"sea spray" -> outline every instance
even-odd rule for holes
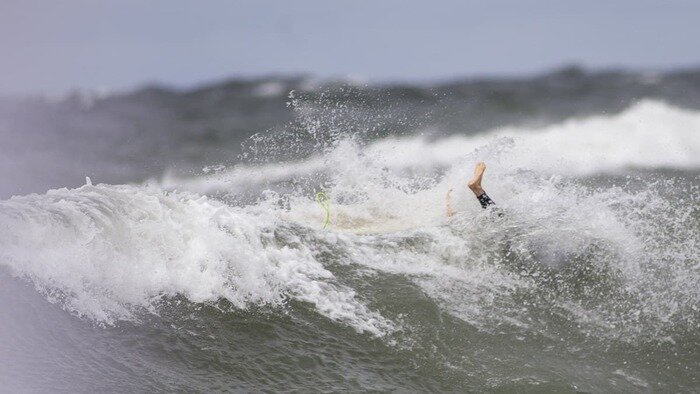
[[[79,380],[97,372],[135,391],[223,389],[378,390],[449,391],[462,390],[631,391],[652,387],[661,391],[690,391],[697,386],[699,216],[697,112],[656,101],[643,101],[617,114],[575,118],[545,126],[503,125],[480,134],[444,135],[438,130],[410,135],[371,129],[379,109],[353,107],[330,116],[333,106],[312,107],[293,122],[291,134],[257,136],[257,148],[241,163],[198,176],[172,175],[143,184],[119,185],[96,184],[0,201],[0,267],[22,280],[1,276],[11,328],[0,324],[1,338],[25,338],[4,341],[9,369],[31,343],[51,343],[50,338],[64,338],[49,358],[50,370]],[[465,185],[478,159],[488,163],[484,185],[504,216],[482,209]],[[330,230],[321,230],[324,214],[312,197],[321,188],[332,201]],[[456,215],[445,217],[445,193],[452,187]],[[665,135],[658,143],[649,140],[659,132]],[[51,307],[46,298],[71,313]],[[79,387],[93,387],[87,377]],[[25,282],[40,290],[28,292]]]
[[[255,215],[194,194],[165,193],[155,189],[130,186],[86,185],[81,188],[54,190],[46,194],[17,197],[0,203],[0,217],[4,228],[0,260],[18,276],[30,279],[39,291],[71,312],[108,324],[117,320],[138,318],[138,310],[152,310],[164,298],[182,296],[194,303],[215,302],[223,298],[237,308],[245,308],[249,305],[271,304],[282,305],[289,296],[316,305],[320,313],[349,324],[359,330],[381,335],[390,327],[389,323],[369,310],[355,298],[353,290],[336,284],[332,274],[316,261],[306,246],[277,245],[274,232],[283,230],[273,212],[265,214],[259,208]]]

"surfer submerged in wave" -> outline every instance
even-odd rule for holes
[[[468,181],[467,185],[469,188],[475,195],[482,207],[485,209],[495,204],[482,188],[481,184],[484,172],[486,168],[485,164],[482,162],[478,162],[475,167],[473,178]],[[452,217],[454,213],[451,204],[451,194],[454,189],[450,189],[447,193],[446,199],[447,215],[448,217]]]

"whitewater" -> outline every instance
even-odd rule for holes
[[[3,369],[0,373],[6,391],[52,387],[62,390],[222,390],[226,389],[383,390],[399,387],[409,390],[620,391],[692,391],[697,388],[700,310],[700,112],[655,100],[640,100],[619,113],[574,117],[542,126],[504,125],[471,135],[449,135],[424,127],[411,134],[369,139],[335,128],[331,134],[307,132],[314,150],[293,160],[270,159],[270,150],[249,152],[254,159],[188,174],[169,170],[138,183],[112,184],[86,179],[82,186],[14,196],[0,201],[0,277],[6,302],[1,311],[13,321],[0,324]],[[465,186],[477,160],[488,163],[484,186],[505,215],[483,210]],[[320,190],[330,197],[330,228],[323,230],[324,211],[312,197]],[[279,148],[279,132],[256,135],[256,146]],[[445,194],[452,188],[455,217],[445,217]],[[27,372],[39,357],[42,374]]]

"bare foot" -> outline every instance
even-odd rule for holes
[[[474,177],[467,183],[468,187],[472,190],[477,197],[485,193],[481,185],[483,174],[486,168],[485,164],[482,162],[478,162],[475,167],[474,173]]]

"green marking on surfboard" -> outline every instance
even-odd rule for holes
[[[325,219],[323,225],[323,229],[326,229],[328,227],[330,220],[330,200],[328,196],[323,192],[316,192],[315,199],[324,210],[325,212]]]

